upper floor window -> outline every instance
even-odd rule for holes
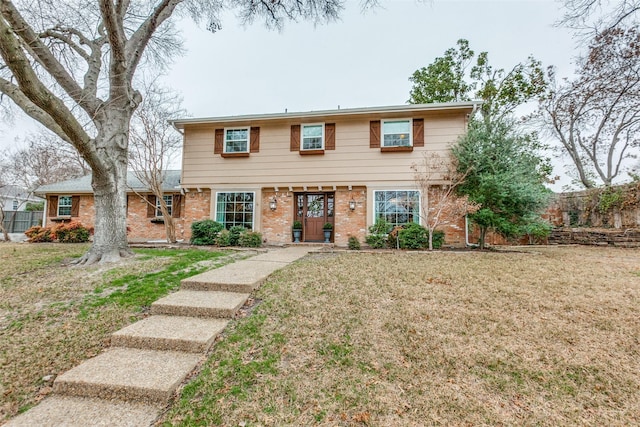
[[[382,147],[408,147],[412,146],[411,119],[401,119],[399,120],[386,120],[382,121]]]
[[[302,125],[302,143],[301,150],[324,150],[324,126],[321,124],[309,124],[307,125]]]
[[[224,149],[224,153],[249,153],[249,128],[232,128],[230,129],[225,129]]]
[[[59,196],[58,201],[58,209],[57,216],[71,216],[72,206],[72,196]]]
[[[167,212],[169,216],[172,216],[173,200],[173,195],[163,195],[163,200],[165,201],[167,208]],[[163,215],[161,209],[160,199],[156,197],[156,217],[163,217]]]
[[[19,202],[17,200],[13,200],[12,206],[12,210],[15,211],[17,211],[19,206]]]

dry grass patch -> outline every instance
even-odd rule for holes
[[[251,317],[238,321],[219,344],[198,378],[185,387],[180,401],[165,419],[166,425],[356,425],[391,426],[452,425],[594,425],[626,426],[640,424],[640,250],[578,247],[524,248],[522,253],[447,253],[347,254],[326,258],[310,257],[274,275],[255,297],[263,301]]]
[[[2,345],[0,352],[0,422],[28,408],[51,392],[52,383],[56,376],[100,352],[109,342],[110,334],[143,316],[141,310],[156,295],[177,287],[182,277],[201,271],[206,267],[197,266],[191,271],[188,267],[191,263],[219,257],[221,253],[198,251],[147,251],[140,255],[113,265],[82,267],[64,266],[63,260],[78,257],[87,250],[88,245],[58,244],[6,244],[0,244],[0,341]],[[144,282],[144,278],[150,276],[150,280]]]

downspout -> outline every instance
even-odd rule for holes
[[[48,196],[47,198],[45,194],[45,199],[43,211],[42,223],[41,226],[44,227],[45,227],[47,218],[48,206]]]

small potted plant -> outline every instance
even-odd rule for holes
[[[297,220],[295,220],[292,227],[294,239],[294,243],[300,243],[301,232],[302,230],[302,225],[301,221]]]
[[[324,244],[325,243],[330,243],[331,233],[333,228],[333,224],[328,222],[323,225],[324,238],[325,238]]]

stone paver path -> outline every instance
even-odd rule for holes
[[[6,427],[29,426],[149,426],[158,416],[178,387],[202,360],[218,335],[249,297],[251,292],[261,285],[270,274],[301,258],[315,248],[306,246],[296,246],[278,249],[182,280],[180,290],[153,303],[151,309],[152,315],[113,334],[110,348],[99,355],[58,376],[54,382],[54,393],[35,407],[9,421]]]

